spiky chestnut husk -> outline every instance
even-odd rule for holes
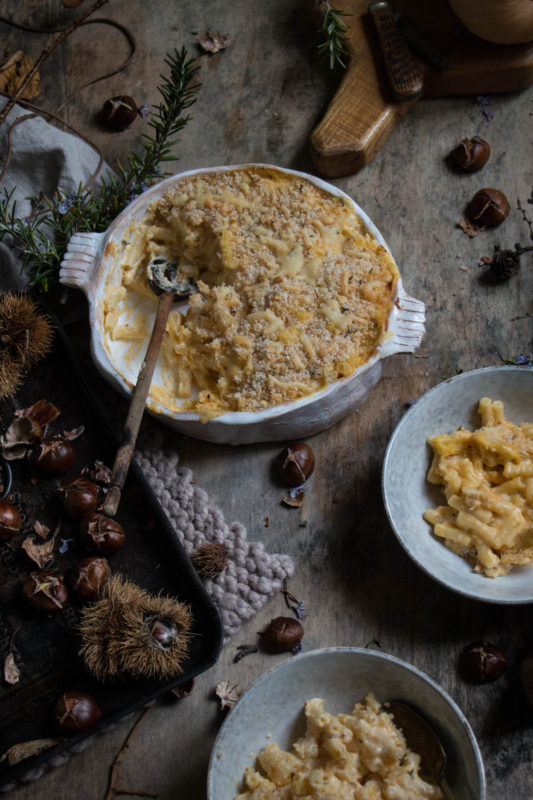
[[[83,609],[79,626],[82,642],[80,652],[89,671],[101,682],[128,676],[137,679],[167,679],[180,675],[183,671],[183,663],[188,654],[192,613],[188,606],[171,597],[160,595],[150,595],[134,583],[120,576],[112,576],[103,588],[101,599]]]
[[[0,400],[15,393],[22,383],[28,369],[42,358],[50,349],[53,336],[53,327],[49,318],[40,312],[36,304],[27,295],[8,292],[0,296]]]
[[[202,579],[214,579],[220,575],[226,567],[228,563],[228,549],[224,543],[211,542],[199,546],[192,554],[191,559],[198,574]]]

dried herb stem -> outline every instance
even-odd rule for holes
[[[119,771],[134,738],[142,722],[151,709],[147,708],[141,714],[129,732],[122,747],[113,762],[110,771],[108,787],[104,800],[112,800],[119,792],[116,787],[116,783],[118,779]]]
[[[58,37],[53,41],[51,45],[43,50],[34,64],[33,68],[28,72],[14,94],[9,100],[0,114],[0,124],[2,124],[24,90],[36,74],[44,62],[63,40],[68,36],[86,20],[91,15],[110,0],[97,0],[83,15],[73,22],[70,26],[60,33]]]
[[[318,32],[325,39],[317,48],[320,55],[328,60],[329,68],[333,69],[337,66],[344,68],[346,67],[345,59],[348,54],[346,47],[348,25],[341,17],[351,16],[346,12],[331,7],[329,0],[324,2],[317,4],[324,7],[322,24]]]

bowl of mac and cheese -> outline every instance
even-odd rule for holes
[[[389,442],[383,466],[383,493],[385,506],[392,528],[405,550],[426,573],[447,587],[468,597],[495,603],[533,603],[533,369],[519,365],[484,368],[460,374],[434,387],[415,403],[400,421]]]
[[[158,258],[176,265],[194,288],[189,299],[176,303],[170,315],[148,401],[149,410],[175,429],[197,438],[234,444],[308,436],[331,425],[361,404],[380,376],[382,359],[397,352],[414,352],[424,334],[424,305],[406,294],[395,262],[379,230],[349,196],[318,178],[273,166],[252,164],[190,171],[167,179],[140,195],[117,218],[106,233],[82,233],[72,237],[60,271],[60,282],[83,289],[89,299],[93,359],[105,378],[127,395],[135,384],[155,315],[157,299],[146,281],[147,264]]]
[[[469,724],[456,704],[434,681],[411,665],[384,653],[365,649],[339,647],[317,650],[294,657],[261,676],[241,698],[225,719],[213,747],[208,774],[208,800],[296,800],[300,798],[372,798],[380,800],[394,796],[414,800],[439,800],[445,796],[439,787],[425,782],[419,774],[420,758],[409,747],[387,707],[387,700],[401,700],[423,716],[441,740],[447,756],[445,779],[455,800],[485,800],[485,777],[480,752]]]

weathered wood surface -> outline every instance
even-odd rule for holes
[[[520,687],[518,672],[521,659],[533,649],[530,606],[500,607],[461,598],[426,577],[400,549],[386,521],[380,493],[381,462],[388,440],[408,401],[460,370],[496,365],[520,352],[532,354],[532,256],[524,256],[521,274],[499,286],[483,280],[477,261],[498,242],[505,246],[528,243],[528,230],[515,206],[517,196],[524,204],[532,188],[531,90],[517,94],[494,96],[490,123],[473,97],[419,101],[405,116],[373,160],[359,174],[336,181],[368,212],[385,236],[399,264],[408,292],[427,303],[427,335],[417,356],[397,355],[386,361],[382,378],[362,410],[311,440],[318,463],[301,511],[280,506],[281,490],[270,481],[270,463],[280,446],[265,444],[235,448],[211,445],[168,434],[168,439],[228,520],[242,520],[250,538],[264,541],[271,552],[289,552],[297,567],[289,589],[308,605],[304,650],[336,645],[364,646],[376,639],[383,650],[415,664],[443,686],[464,710],[481,744],[488,781],[488,800],[533,796],[531,741],[533,716]],[[66,109],[66,119],[100,146],[109,161],[137,142],[147,123],[139,120],[123,135],[101,132],[93,116],[107,97],[121,93],[133,94],[139,102],[154,103],[165,52],[184,43],[194,53],[198,30],[218,30],[232,35],[232,46],[216,55],[200,57],[202,87],[192,120],[180,138],[176,168],[258,161],[311,170],[306,139],[321,117],[335,88],[335,81],[316,60],[314,35],[298,0],[235,0],[231,3],[116,0],[101,10],[132,29],[139,47],[128,71],[84,90]],[[233,665],[237,644],[252,643],[270,618],[286,612],[282,596],[275,598],[225,647],[217,666],[197,679],[192,695],[176,704],[155,706],[147,715],[121,767],[118,787],[154,793],[162,800],[201,800],[204,796],[209,753],[222,718],[212,694],[216,683],[227,678],[247,688],[262,672],[290,656],[252,655]],[[54,53],[42,70],[41,104],[51,109],[88,77],[114,67],[128,51],[117,32],[92,25],[78,31]],[[11,792],[12,799],[104,800],[109,768],[131,727],[131,721],[93,742],[88,750],[34,783]],[[475,190],[490,184],[508,193],[513,211],[503,227],[469,240],[456,226],[466,203]],[[508,654],[509,670],[499,681],[479,688],[465,684],[456,670],[461,647],[476,638],[494,641]],[[492,145],[492,158],[481,174],[457,175],[444,160],[458,135],[482,134]],[[59,0],[2,2],[1,12],[30,24],[54,24],[79,12],[61,10]],[[15,32],[2,25],[3,50],[25,49],[36,56],[48,38]]]

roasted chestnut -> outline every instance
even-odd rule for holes
[[[54,706],[53,715],[57,726],[62,733],[73,734],[84,731],[94,726],[101,716],[101,711],[96,701],[90,694],[80,691],[65,691],[57,700]]]
[[[471,173],[480,170],[487,162],[490,156],[490,146],[485,140],[478,136],[470,138],[464,137],[457,140],[455,147],[450,154],[457,165],[467,172]]]
[[[314,452],[307,444],[300,442],[295,442],[287,446],[276,458],[276,467],[280,478],[287,486],[294,487],[300,486],[303,483],[311,476],[314,470],[315,462]]]
[[[40,612],[49,613],[56,613],[63,609],[68,600],[68,591],[66,586],[62,577],[46,571],[32,572],[22,586],[22,595],[27,605],[32,609]]]
[[[122,547],[125,541],[125,532],[121,525],[113,519],[106,516],[100,513],[91,513],[82,519],[80,526],[80,535],[83,545],[91,552],[103,555],[110,555]]]
[[[467,208],[467,215],[470,221],[480,226],[495,227],[503,223],[509,214],[510,208],[507,198],[501,191],[491,188],[483,188],[476,193],[470,202]]]
[[[179,635],[179,631],[177,625],[171,620],[170,620],[156,618],[148,621],[151,636],[153,641],[156,646],[164,650],[168,649]]]
[[[96,508],[98,501],[98,489],[96,485],[88,479],[81,476],[65,478],[58,489],[57,494],[67,514],[73,517],[81,517],[93,512]]]
[[[18,534],[20,531],[22,524],[20,513],[17,507],[12,503],[5,500],[0,500],[0,539],[8,539]]]
[[[111,575],[111,570],[109,564],[105,558],[100,556],[91,556],[81,560],[72,567],[68,574],[68,581],[69,587],[73,594],[81,600],[86,601],[92,601],[97,599],[101,588]]]
[[[282,653],[293,649],[298,646],[304,634],[304,629],[300,622],[294,618],[281,616],[271,620],[267,627],[261,634],[263,647],[270,653]]]
[[[111,98],[105,101],[99,115],[101,122],[115,130],[122,131],[129,127],[136,118],[139,112],[135,101],[131,96],[119,95]]]
[[[501,676],[506,668],[506,659],[502,651],[496,645],[483,641],[476,641],[466,647],[461,656],[460,664],[461,670],[465,678],[470,681],[476,683],[483,683],[495,680]]]
[[[53,436],[45,437],[35,443],[29,458],[31,464],[39,470],[43,475],[51,477],[63,474],[69,470],[74,464],[76,455],[74,447],[70,441],[63,436],[55,435]]]

